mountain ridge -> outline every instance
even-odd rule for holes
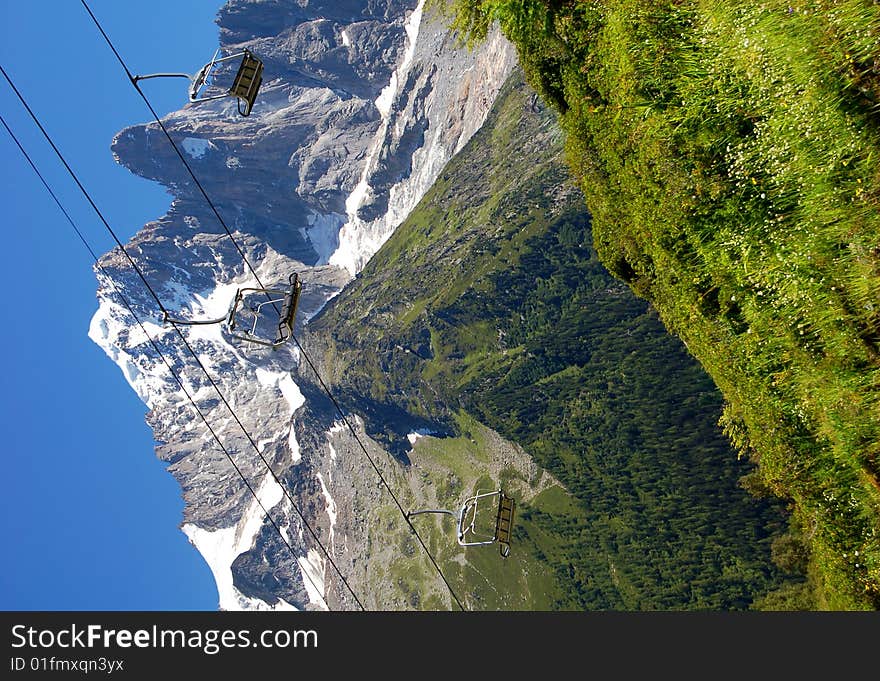
[[[357,255],[361,246],[346,247],[338,232],[362,207],[346,205],[360,183],[375,187],[391,209],[404,209],[431,179],[430,163],[450,152],[479,126],[503,74],[516,58],[504,39],[488,50],[469,52],[451,43],[444,27],[421,16],[418,2],[349,3],[330,25],[322,10],[333,3],[255,3],[231,0],[219,14],[221,42],[225,48],[249,46],[266,59],[265,82],[251,116],[240,118],[231,99],[187,106],[162,120],[216,209],[212,211],[156,122],[127,128],[115,136],[112,149],[120,162],[134,172],[163,183],[174,196],[168,213],[138,232],[125,247],[174,319],[222,318],[238,287],[253,285],[254,275],[267,286],[285,282],[292,271],[298,271],[304,284],[296,332],[352,275],[329,260],[335,251]],[[290,371],[302,358],[291,344],[274,353],[231,343],[218,326],[179,327],[206,371],[201,371],[119,250],[103,255],[100,265],[124,290],[147,330],[214,428],[226,452],[193,417],[193,408],[115,296],[111,284],[98,272],[100,306],[91,323],[90,336],[109,355],[150,410],[146,418],[158,443],[157,453],[180,484],[184,500],[183,529],[211,567],[219,587],[221,609],[290,607],[347,609],[356,606],[349,593],[331,594],[337,577],[318,543],[333,535],[335,490],[330,482],[335,461],[327,456],[330,434],[306,435],[295,417],[305,408]],[[235,13],[239,34],[244,24],[272,27],[271,15],[283,5],[297,18],[295,25],[276,26],[244,43],[223,30],[223,18]],[[391,124],[411,118],[449,133],[432,146],[400,142],[407,126]],[[274,566],[247,557],[261,553],[268,540],[277,556]],[[341,79],[357,80],[366,98],[340,88]],[[404,169],[414,178],[398,199],[390,191],[407,183]],[[431,75],[441,67],[457,76],[440,81]],[[481,59],[489,59],[496,70],[472,67]],[[278,581],[278,589],[269,599],[265,585]],[[281,534],[262,515],[262,502]],[[312,65],[306,75],[301,68],[305,54]],[[409,19],[424,29],[407,32]],[[321,533],[310,538],[306,524]],[[397,70],[407,54],[406,72]]]

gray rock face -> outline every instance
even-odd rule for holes
[[[442,25],[424,15],[417,0],[230,0],[218,11],[220,45],[230,52],[246,46],[265,61],[263,85],[250,117],[240,117],[232,98],[186,106],[163,119],[175,147],[156,123],[127,127],[112,140],[117,161],[135,173],[164,184],[174,197],[167,214],[145,226],[125,247],[146,282],[117,248],[100,260],[113,282],[99,274],[99,306],[89,335],[107,352],[148,407],[159,456],[180,484],[185,502],[183,529],[210,565],[218,584],[221,608],[354,608],[359,606],[329,558],[357,573],[367,560],[362,518],[377,490],[374,473],[356,458],[366,446],[394,472],[394,461],[365,435],[352,414],[344,421],[311,372],[306,349],[291,343],[276,351],[231,339],[219,325],[174,325],[163,322],[162,307],[179,320],[222,318],[239,287],[280,285],[296,270],[304,282],[296,332],[357,273],[417,202],[445,164],[482,124],[494,97],[515,62],[515,50],[498,36],[473,53],[459,47]],[[404,607],[372,595],[367,607]],[[120,291],[139,318],[133,321],[121,299]]]

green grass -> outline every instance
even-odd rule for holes
[[[791,504],[794,519],[810,540],[813,601],[829,609],[877,609],[880,604],[880,79],[880,6],[870,0],[734,2],[730,0],[609,0],[605,1],[463,0],[453,2],[458,24],[478,40],[494,18],[517,46],[529,81],[556,108],[566,136],[567,156],[592,214],[594,242],[602,262],[656,308],[667,328],[681,337],[724,394],[726,432],[743,454],[758,464],[764,486]]]
[[[554,573],[546,570],[536,556],[559,551],[563,538],[552,531],[538,531],[532,523],[515,518],[514,526],[516,538],[509,558],[501,558],[498,545],[461,547],[455,539],[455,520],[448,515],[428,514],[413,517],[412,522],[466,610],[549,610],[561,591]],[[467,496],[477,492],[495,490],[502,482],[509,493],[514,489],[524,508],[546,513],[570,512],[573,507],[569,494],[557,484],[552,484],[536,495],[529,491],[538,480],[531,480],[515,465],[504,467],[498,476],[492,474],[487,429],[465,413],[458,413],[455,418],[462,434],[456,437],[419,439],[411,455],[415,467],[407,472],[417,477],[407,488],[406,502],[415,510],[422,508],[444,508],[456,511]],[[369,526],[376,528],[375,537],[383,545],[393,545],[394,559],[386,563],[377,560],[371,578],[371,593],[392,593],[397,602],[408,609],[446,610],[450,607],[448,589],[438,581],[437,573],[412,534],[404,529],[394,517],[398,510],[389,504],[375,510]],[[494,510],[490,509],[488,517],[494,522]]]

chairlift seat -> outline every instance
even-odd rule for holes
[[[496,541],[501,545],[501,552],[503,556],[509,555],[515,504],[515,500],[501,492],[499,496],[499,505],[496,519],[495,536]]]
[[[189,98],[192,103],[217,99],[229,96],[235,96],[238,100],[238,111],[243,116],[248,116],[253,106],[262,82],[263,62],[246,48],[242,52],[218,58],[221,49],[218,49],[211,61],[203,66],[199,73],[191,79]],[[241,58],[239,66],[231,86],[220,94],[207,94],[218,85],[214,81],[215,71],[220,63]]]
[[[295,318],[302,286],[297,274],[295,273],[290,276],[290,287],[284,298],[280,314],[278,330],[278,334],[275,342],[279,345],[287,341],[293,332]]]
[[[252,108],[262,82],[263,62],[246,49],[243,58],[229,93],[239,98],[239,113],[243,116],[248,116]]]

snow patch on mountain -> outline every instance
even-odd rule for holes
[[[320,484],[325,501],[325,509],[330,522],[329,533],[329,542],[331,547],[334,547],[335,528],[337,517],[337,506],[329,491],[328,487],[324,480],[323,476],[319,471],[317,478]]]
[[[381,245],[375,238],[357,238],[364,234],[369,234],[369,227],[358,215],[358,211],[371,193],[369,178],[382,151],[391,121],[392,106],[406,80],[406,76],[412,63],[422,17],[425,0],[419,0],[418,5],[408,18],[404,26],[407,40],[404,56],[397,68],[393,71],[389,82],[374,102],[381,116],[382,122],[376,134],[360,179],[357,185],[346,200],[346,209],[348,221],[339,232],[339,246],[327,262],[347,269],[353,277]]]
[[[102,297],[99,302],[99,306],[90,323],[88,337],[102,349],[107,355],[121,370],[127,382],[146,406],[150,408],[165,396],[166,390],[164,377],[156,373],[163,370],[150,357],[156,353],[146,354],[138,347],[148,340],[143,331],[134,321],[127,309]],[[148,332],[155,339],[165,333],[165,329],[147,321],[143,323]],[[138,348],[138,352],[130,352],[134,348]]]
[[[326,568],[326,559],[315,549],[309,549],[307,556],[298,558],[298,563],[304,579],[304,583],[311,602],[317,605],[322,605],[323,609],[327,609],[323,599],[323,595],[326,591],[324,575]]]
[[[330,258],[339,246],[338,237],[341,227],[345,224],[346,216],[336,213],[322,214],[311,210],[307,218],[307,226],[300,229],[303,236],[308,239],[318,256],[315,267],[329,263]]]
[[[415,10],[411,13],[404,26],[407,39],[407,46],[400,64],[393,72],[389,84],[384,88],[374,103],[387,124],[391,117],[392,104],[400,89],[401,82],[407,73],[413,61],[425,0],[420,0]]]
[[[129,328],[129,338],[128,336],[129,347],[132,348],[148,343],[152,340],[156,340],[173,330],[166,326],[161,326],[148,320],[141,320],[139,324]]]
[[[381,124],[376,133],[358,182],[345,201],[347,221],[339,231],[337,248],[328,261],[355,276],[413,210],[453,156],[458,153],[482,125],[500,88],[516,64],[516,52],[498,29],[494,30],[478,52],[470,52],[451,43],[443,29],[431,24],[425,25],[422,0],[406,21],[406,47],[403,58],[374,104],[381,114]],[[377,205],[382,207],[376,216]]]
[[[411,444],[411,446],[415,444],[417,440],[427,435],[431,435],[435,434],[430,430],[426,429],[418,429],[407,434],[407,438]]]
[[[188,137],[187,137],[182,141],[182,145],[189,156],[195,159],[200,159],[210,150],[216,149],[216,147],[210,140]]]
[[[334,435],[348,429],[344,421],[335,421],[331,428],[325,432],[325,438],[329,448],[330,457],[331,461],[335,462],[337,458],[337,452],[332,442],[332,439]]]
[[[262,368],[256,368],[256,377],[260,385],[266,388],[277,388],[286,401],[289,407],[289,413],[290,417],[301,407],[305,404],[305,399],[300,390],[293,380],[290,374],[285,372],[271,372]],[[288,441],[293,464],[299,463],[302,457],[292,421],[289,428]]]
[[[218,591],[220,610],[297,610],[294,606],[280,598],[277,603],[271,604],[261,600],[243,595],[234,585],[231,566],[237,557],[252,548],[257,535],[268,513],[281,501],[284,495],[283,490],[271,474],[266,474],[256,493],[256,497],[236,525],[218,530],[209,531],[190,523],[184,524],[182,530],[206,561],[213,574]]]

